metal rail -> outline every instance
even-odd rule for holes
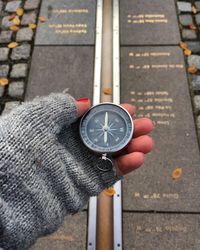
[[[118,105],[120,102],[120,60],[119,29],[119,0],[97,0],[96,34],[95,59],[94,76],[93,105],[106,101],[112,101]],[[89,205],[88,234],[88,250],[105,250],[109,249],[120,250],[122,249],[122,213],[121,190],[121,182],[117,182],[115,186],[116,193],[113,197],[107,197],[102,193],[98,198],[93,196],[90,200]],[[113,90],[113,98],[110,96],[101,95],[101,87],[111,87]]]
[[[93,101],[93,105],[99,104],[100,103],[101,91],[101,68],[102,62],[101,64],[102,56],[102,37],[103,17],[103,0],[97,0],[97,4],[96,27],[95,56],[94,76]],[[89,202],[89,206],[88,231],[88,237],[87,244],[88,250],[95,250],[96,248],[96,242],[97,222],[97,197],[91,197]]]

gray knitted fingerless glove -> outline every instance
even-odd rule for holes
[[[121,178],[115,175],[115,170],[105,173],[101,172],[95,167],[99,156],[95,155],[84,146],[79,137],[77,117],[77,110],[75,105],[75,101],[71,96],[64,94],[52,94],[48,97],[36,98],[31,102],[25,103],[0,119],[0,247],[4,249],[22,250],[27,249],[36,241],[38,237],[54,232],[62,224],[65,215],[76,212],[82,208],[87,202],[89,197],[97,195],[104,189],[112,185]]]

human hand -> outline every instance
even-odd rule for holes
[[[141,166],[144,162],[145,154],[149,153],[152,150],[154,143],[152,139],[148,134],[152,131],[154,127],[153,123],[150,119],[146,118],[142,118],[140,119],[135,119],[134,122],[134,134],[133,138],[130,142],[124,149],[117,153],[114,157],[115,166],[117,170],[117,173],[120,177],[120,175],[124,175],[136,169]],[[77,100],[76,104],[77,106],[79,118],[82,115],[90,108],[91,104],[88,98],[83,98],[78,100]],[[135,107],[129,104],[122,104],[121,106],[127,110],[131,116],[133,116],[135,112]]]

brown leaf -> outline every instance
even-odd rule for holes
[[[189,49],[185,49],[184,52],[184,53],[186,56],[190,56],[192,53],[193,52]]]
[[[113,196],[116,192],[114,188],[115,187],[111,187],[106,189],[102,192],[106,195],[109,196]]]
[[[40,22],[45,22],[46,20],[47,19],[43,16],[40,16],[39,19]]]
[[[24,11],[22,8],[18,8],[16,12],[19,17],[21,17],[23,15]]]
[[[187,44],[181,41],[179,44],[180,48],[185,49],[187,49]]]
[[[3,86],[8,85],[9,82],[7,78],[0,78],[0,84]]]
[[[103,93],[106,95],[112,95],[112,88],[103,88]]]
[[[192,11],[195,15],[197,12],[197,8],[194,6],[192,6]]]
[[[18,16],[17,16],[13,19],[13,23],[16,25],[20,25],[20,21]]]
[[[199,70],[194,66],[189,66],[188,68],[188,72],[192,74],[194,74]]]
[[[10,30],[14,31],[18,31],[19,29],[19,27],[15,25],[11,26],[10,25]]]
[[[29,23],[29,28],[32,29],[36,29],[37,25],[33,23],[31,23],[30,25]]]
[[[172,178],[175,179],[179,179],[182,175],[182,168],[176,168],[172,173]]]
[[[196,30],[197,28],[197,26],[195,24],[191,23],[190,25],[189,23],[189,28],[192,30]]]
[[[16,14],[11,14],[13,15],[10,15],[8,19],[9,21],[13,20],[16,16]]]
[[[8,48],[16,48],[18,45],[18,43],[16,42],[12,42],[8,44]]]

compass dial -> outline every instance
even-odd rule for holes
[[[118,151],[125,147],[130,141],[132,137],[133,133],[133,122],[131,117],[127,111],[120,106],[110,103],[103,103],[93,107],[85,114],[81,120],[80,127],[80,134],[83,141],[86,146],[92,150],[96,152],[103,153],[113,153]]]

